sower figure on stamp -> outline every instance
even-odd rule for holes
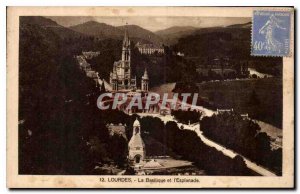
[[[279,51],[279,54],[282,47],[283,47],[283,43],[282,43],[275,38],[274,36],[274,32],[275,28],[279,28],[280,29],[285,30],[287,29],[281,26],[280,25],[281,21],[272,14],[269,19],[266,23],[259,31],[260,34],[265,34],[266,42],[266,49],[269,51]]]

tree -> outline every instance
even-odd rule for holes
[[[127,158],[128,152],[128,144],[127,142],[122,136],[118,135],[114,135],[110,138],[109,149],[110,150],[109,152],[112,159],[120,166],[125,166]]]

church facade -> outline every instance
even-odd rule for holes
[[[137,81],[136,76],[133,76],[131,70],[131,52],[129,36],[128,35],[127,30],[125,30],[125,33],[122,46],[122,55],[121,60],[114,62],[112,71],[110,74],[110,84],[112,88],[113,91],[134,91],[139,90],[137,86]],[[140,90],[145,91],[148,91],[149,78],[146,69],[142,78],[141,82],[142,88],[141,86]]]

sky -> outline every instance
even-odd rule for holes
[[[251,21],[251,18],[224,17],[164,17],[166,16],[160,17],[155,17],[151,16],[151,17],[146,16],[138,17],[101,17],[79,16],[50,16],[47,17],[55,21],[59,24],[67,27],[87,22],[88,21],[96,21],[100,23],[105,23],[114,26],[119,26],[124,25],[128,22],[128,25],[137,25],[141,27],[154,32],[155,31],[162,30],[174,26],[191,26],[199,28],[210,27],[222,26],[226,26],[234,24],[243,24]]]

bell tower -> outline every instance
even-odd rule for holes
[[[145,145],[142,139],[141,134],[140,122],[136,119],[134,122],[133,127],[133,132],[132,137],[129,142],[128,146],[129,154],[129,160],[133,161],[135,164],[140,163],[145,159],[146,154],[145,149]]]
[[[142,91],[146,91],[147,92],[148,91],[149,79],[148,74],[146,69],[145,68],[144,75],[142,76],[141,85],[141,89]]]

